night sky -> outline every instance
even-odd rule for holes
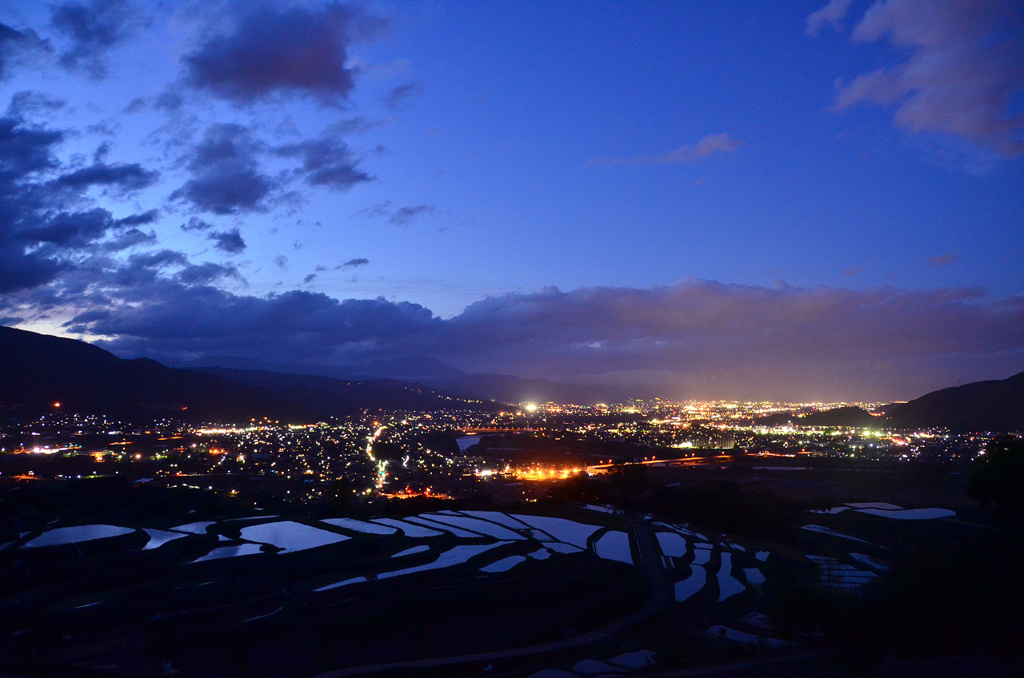
[[[469,372],[491,372],[582,383],[630,384],[671,398],[904,399],[959,382],[1006,377],[1024,369],[1024,7],[1019,0],[843,0],[799,2],[221,2],[12,0],[0,7],[0,324],[88,340],[125,357],[144,356],[175,364],[227,357],[342,365],[407,355],[430,356]]]

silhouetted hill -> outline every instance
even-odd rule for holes
[[[754,419],[754,424],[758,426],[780,426],[792,422],[797,418],[794,412],[788,411],[784,412],[779,412]]]
[[[99,348],[83,342],[4,327],[0,327],[0,407],[11,413],[29,417],[54,409],[53,403],[60,402],[62,411],[110,415],[117,418],[143,420],[164,417],[172,417],[190,421],[245,420],[254,417],[305,418],[306,412],[262,389],[238,384],[219,377],[166,367],[148,359],[123,360]]]
[[[955,431],[988,431],[995,432],[1024,431],[1024,371],[1005,380],[976,382],[962,386],[947,388],[932,392],[906,403],[892,403],[877,410],[882,416],[876,416],[858,407],[845,407],[805,414],[783,412],[756,419],[755,424],[770,426],[791,422],[795,425],[812,426],[845,426],[860,427],[883,426],[890,428],[920,429],[927,428],[948,428]]]
[[[491,410],[494,404],[473,401],[419,384],[387,379],[377,379],[369,381],[349,381],[320,376],[287,374],[254,370],[237,370],[221,368],[203,368],[202,373],[223,377],[237,383],[259,387],[322,418],[333,415],[355,413],[363,410],[388,409],[421,410],[456,409]]]
[[[774,426],[791,422],[795,425],[806,426],[863,427],[875,426],[885,424],[884,419],[874,416],[865,409],[853,406],[842,407],[796,415],[792,412],[782,412],[755,419],[755,425]]]
[[[1004,380],[976,382],[932,392],[909,402],[893,407],[888,418],[888,424],[893,427],[906,428],[946,427],[959,431],[988,431],[999,432],[1024,430],[1024,371]]]
[[[84,342],[0,326],[0,410],[19,418],[30,418],[54,409],[54,403],[60,402],[62,411],[89,414],[104,414],[121,419],[143,421],[165,417],[195,422],[210,421],[236,422],[265,417],[285,421],[313,421],[370,409],[415,409],[419,410],[489,408],[492,404],[469,403],[426,386],[390,380],[345,381],[322,377],[217,368],[201,371],[171,368],[148,359],[126,360]]]

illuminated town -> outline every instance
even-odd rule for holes
[[[661,678],[691,676],[754,678],[1017,678],[1024,667],[1024,0],[807,0],[803,2],[476,2],[405,0],[0,0],[0,678]]]
[[[113,670],[115,675],[317,676],[337,671],[400,676],[436,665],[447,675],[582,676],[595,664],[621,667],[615,675],[744,661],[845,675],[846,666],[873,662],[844,645],[847,634],[817,630],[838,618],[817,600],[849,607],[851,624],[928,625],[923,604],[903,605],[886,591],[922,565],[913,560],[938,534],[947,545],[969,530],[978,540],[996,523],[975,479],[1020,444],[1020,436],[933,428],[914,430],[889,426],[893,403],[797,403],[653,400],[601,405],[529,403],[488,406],[452,399],[458,409],[373,410],[313,423],[260,419],[195,425],[167,418],[144,422],[77,414],[55,402],[34,420],[5,419],[0,440],[0,645],[6,666],[22,670]],[[1001,604],[979,592],[975,610]],[[252,663],[268,645],[276,649],[267,664]],[[987,578],[1004,583],[1010,575],[999,570]],[[679,637],[688,645],[688,656],[678,655]]]
[[[230,425],[193,426],[162,419],[143,426],[108,420],[104,417],[66,415],[57,411],[32,422],[7,422],[0,440],[0,473],[7,477],[50,479],[115,476],[168,487],[181,487],[241,497],[258,504],[269,499],[299,503],[329,502],[346,493],[355,501],[422,496],[459,497],[482,492],[511,500],[543,498],[549,483],[583,474],[597,475],[623,464],[639,464],[668,473],[701,465],[726,470],[806,465],[936,463],[967,464],[983,453],[988,439],[984,434],[958,435],[943,430],[889,431],[881,427],[805,426],[791,421],[767,425],[758,420],[780,413],[814,413],[843,407],[878,408],[880,403],[675,402],[656,400],[613,405],[524,404],[491,414],[465,410],[426,412],[381,412],[327,422],[300,425],[264,420]]]

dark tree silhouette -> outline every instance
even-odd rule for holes
[[[974,462],[974,472],[969,482],[968,494],[985,506],[993,506],[1001,519],[1017,518],[1024,514],[1024,441],[1014,436],[1002,436],[991,441],[984,454]]]

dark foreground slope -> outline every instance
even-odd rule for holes
[[[914,400],[894,407],[888,417],[888,424],[893,427],[908,428],[945,427],[959,431],[1024,431],[1024,371],[1004,380],[977,382],[932,392]]]

